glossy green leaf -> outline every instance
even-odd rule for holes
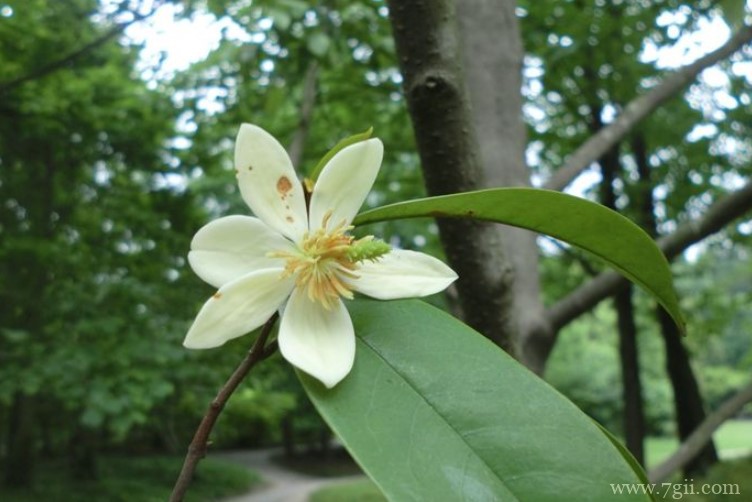
[[[367,211],[357,216],[353,223],[358,225],[387,220],[420,217],[443,217],[470,218],[498,222],[531,230],[554,237],[589,252],[605,261],[629,279],[643,287],[663,306],[684,333],[685,325],[673,285],[671,270],[665,257],[652,239],[638,226],[618,213],[594,202],[554,191],[525,188],[500,188],[427,198],[388,205]]]
[[[391,500],[552,501],[601,501],[613,498],[611,484],[638,483],[642,480],[602,431],[568,400],[481,335],[440,310],[418,300],[382,302],[368,300],[348,303],[357,335],[356,360],[351,374],[331,391],[306,374],[298,374],[314,404],[359,463]],[[623,495],[624,500],[651,500],[645,495]]]
[[[642,483],[647,485],[649,482],[646,472],[630,451],[629,451],[625,445],[608,430],[595,420],[592,421],[612,443],[622,456],[625,461],[629,464],[637,475]]]

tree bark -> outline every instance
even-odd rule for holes
[[[614,306],[617,316],[617,325],[623,401],[623,427],[626,445],[628,449],[640,464],[644,464],[644,443],[646,427],[645,422],[642,389],[639,372],[640,368],[638,354],[637,335],[631,285],[615,293],[613,298]],[[600,162],[602,175],[601,190],[601,203],[612,210],[618,210],[616,203],[617,197],[614,184],[621,171],[621,166],[619,145],[616,145],[601,157]],[[592,111],[592,127],[597,131],[602,129],[600,104],[593,103],[591,107]],[[594,88],[590,95],[595,96]]]
[[[293,165],[299,168],[303,163],[305,144],[309,135],[311,121],[316,100],[316,91],[318,76],[318,64],[314,61],[308,64],[303,85],[298,124],[292,139],[288,147],[288,153]]]
[[[661,307],[657,307],[656,311],[666,352],[666,368],[672,385],[678,433],[681,440],[685,440],[706,417],[698,384],[691,366],[689,356],[682,343],[680,332],[671,318]],[[638,203],[641,209],[640,222],[649,234],[654,237],[657,235],[657,226],[650,174],[646,141],[641,134],[635,134],[632,141],[632,147],[642,188]],[[695,473],[702,473],[718,460],[713,442],[711,440],[702,450],[697,457],[686,465],[685,473],[690,476]]]
[[[640,464],[644,465],[644,442],[646,434],[646,426],[642,388],[640,377],[640,367],[638,353],[637,331],[631,286],[614,295],[614,303],[617,313],[619,332],[619,353],[621,365],[622,388],[624,405],[623,416],[623,424],[626,447]]]
[[[666,350],[666,367],[671,383],[673,391],[678,434],[681,441],[686,441],[695,429],[704,421],[706,416],[698,385],[691,367],[688,354],[681,340],[681,336],[671,317],[659,306],[657,313]],[[709,441],[700,451],[696,457],[685,465],[684,472],[687,477],[691,477],[696,474],[701,474],[718,461],[718,457],[713,442]]]
[[[286,414],[281,421],[281,430],[283,450],[286,458],[290,459],[296,457],[297,453],[295,438],[294,418],[292,414]]]
[[[97,445],[97,438],[93,431],[87,429],[79,425],[71,438],[69,446],[69,456],[71,472],[74,479],[84,481],[90,481],[98,479],[99,473],[96,451]]]
[[[33,481],[34,463],[34,441],[35,437],[34,422],[34,397],[18,392],[14,397],[10,410],[7,434],[8,438],[7,443],[8,447],[5,473],[4,478],[5,484],[11,487],[29,487]]]
[[[645,419],[643,408],[642,388],[639,373],[639,364],[637,338],[637,331],[632,300],[632,290],[631,285],[615,293],[613,298],[614,306],[617,316],[617,327],[619,342],[619,356],[621,368],[622,393],[623,397],[623,424],[626,446],[640,464],[644,464]],[[601,159],[602,182],[601,189],[601,200],[603,205],[617,211],[616,196],[613,185],[620,170],[619,150],[617,145],[606,153]],[[600,108],[597,108],[594,118],[600,125]]]
[[[525,160],[526,130],[522,116],[521,73],[524,52],[517,18],[515,14],[516,2],[507,0],[456,0],[465,86],[469,96],[473,124],[480,150],[480,161],[483,174],[483,187],[530,186],[529,172]],[[514,291],[510,315],[512,328],[519,348],[518,356],[524,364],[532,352],[525,349],[535,344],[538,339],[552,337],[547,324],[542,322],[543,317],[538,266],[538,250],[535,234],[525,230],[504,226],[496,226],[503,252],[511,270],[510,286]]]
[[[404,2],[389,0],[388,5],[408,108],[412,121],[427,189],[430,196],[480,189],[485,186],[482,155],[480,151],[463,72],[461,46],[454,3],[449,0],[439,0],[432,2]],[[512,264],[504,257],[500,232],[493,224],[470,221],[438,219],[440,237],[449,262],[459,276],[457,284],[464,321],[512,354],[516,354]]]

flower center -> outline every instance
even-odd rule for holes
[[[296,287],[305,289],[309,300],[321,303],[328,311],[333,307],[340,296],[349,299],[353,298],[351,281],[359,278],[355,271],[357,263],[367,260],[374,261],[391,251],[391,247],[384,242],[370,235],[356,240],[346,232],[354,228],[343,221],[330,231],[326,230],[332,215],[331,210],[324,215],[321,228],[314,232],[306,232],[295,251],[281,251],[269,253],[269,257],[282,258],[286,261],[283,277],[295,276]]]
[[[325,216],[321,229],[311,233],[306,233],[295,252],[284,251],[272,253],[272,256],[286,259],[284,276],[295,275],[296,286],[305,290],[309,299],[320,303],[327,309],[331,309],[340,295],[351,300],[353,295],[347,280],[359,277],[355,273],[357,259],[352,256],[354,238],[346,233],[351,228],[343,222],[329,232],[325,231],[331,214]]]

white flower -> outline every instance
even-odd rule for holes
[[[350,224],[371,188],[381,165],[383,146],[379,139],[371,139],[353,144],[339,151],[324,167],[313,189],[307,206],[303,188],[283,147],[269,133],[254,125],[242,124],[236,141],[235,166],[242,197],[257,217],[233,215],[214,220],[199,230],[192,241],[189,262],[197,276],[219,289],[203,306],[188,333],[183,344],[189,348],[212,348],[258,328],[278,309],[282,311],[278,340],[280,350],[285,359],[331,388],[348,374],[354,361],[355,340],[352,322],[341,298],[351,299],[353,290],[380,300],[430,295],[443,290],[458,277],[442,262],[426,254],[404,250],[391,250],[381,242],[381,251],[361,256],[363,249],[379,243],[368,238],[357,241],[347,234]]]

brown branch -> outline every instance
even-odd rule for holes
[[[273,354],[277,347],[276,341],[266,345],[267,340],[278,317],[276,312],[264,325],[260,334],[242,362],[238,366],[210,404],[189,446],[185,460],[170,497],[169,502],[181,502],[193,478],[198,463],[206,454],[208,447],[208,438],[223,408],[231,396],[248,373],[257,363]]]
[[[708,442],[714,433],[724,422],[732,417],[748,403],[752,400],[752,381],[749,384],[723,403],[718,410],[707,417],[692,433],[669,458],[650,471],[648,476],[651,482],[656,483],[662,482],[669,478],[672,474],[686,465],[699,453]]]
[[[57,60],[52,61],[37,68],[24,75],[15,78],[5,82],[0,83],[0,94],[5,94],[14,89],[30,81],[42,78],[56,71],[66,67],[93,50],[103,45],[110,40],[123,32],[127,28],[135,23],[146,19],[155,13],[161,4],[156,4],[152,10],[145,14],[133,13],[133,19],[124,23],[118,24],[97,38]]]
[[[564,244],[560,241],[554,238],[547,236],[541,236],[569,258],[578,264],[588,277],[594,277],[598,275],[599,271],[594,267],[592,262],[583,255],[572,248]]]
[[[616,120],[592,136],[572,154],[561,168],[557,170],[545,184],[544,188],[554,190],[562,190],[585,169],[626,136],[636,124],[649,115],[662,104],[673,97],[684,88],[703,70],[736,52],[752,39],[752,26],[743,26],[731,38],[728,42],[718,49],[702,57],[693,63],[667,76],[661,83],[646,94],[639,97],[630,102]]]
[[[294,166],[299,169],[302,164],[305,143],[309,133],[310,125],[316,98],[316,88],[318,73],[318,64],[314,61],[308,65],[304,79],[302,100],[300,107],[300,115],[298,125],[291,142],[288,148],[288,152]]]
[[[705,215],[696,221],[690,221],[682,225],[674,232],[658,240],[658,246],[670,260],[695,243],[715,233],[734,220],[752,209],[752,181],[741,189],[726,196],[718,201],[709,208]],[[617,273],[609,271],[601,274],[576,289],[547,310],[546,316],[555,333],[573,320],[594,307],[601,301],[616,292],[627,284],[627,280]]]

